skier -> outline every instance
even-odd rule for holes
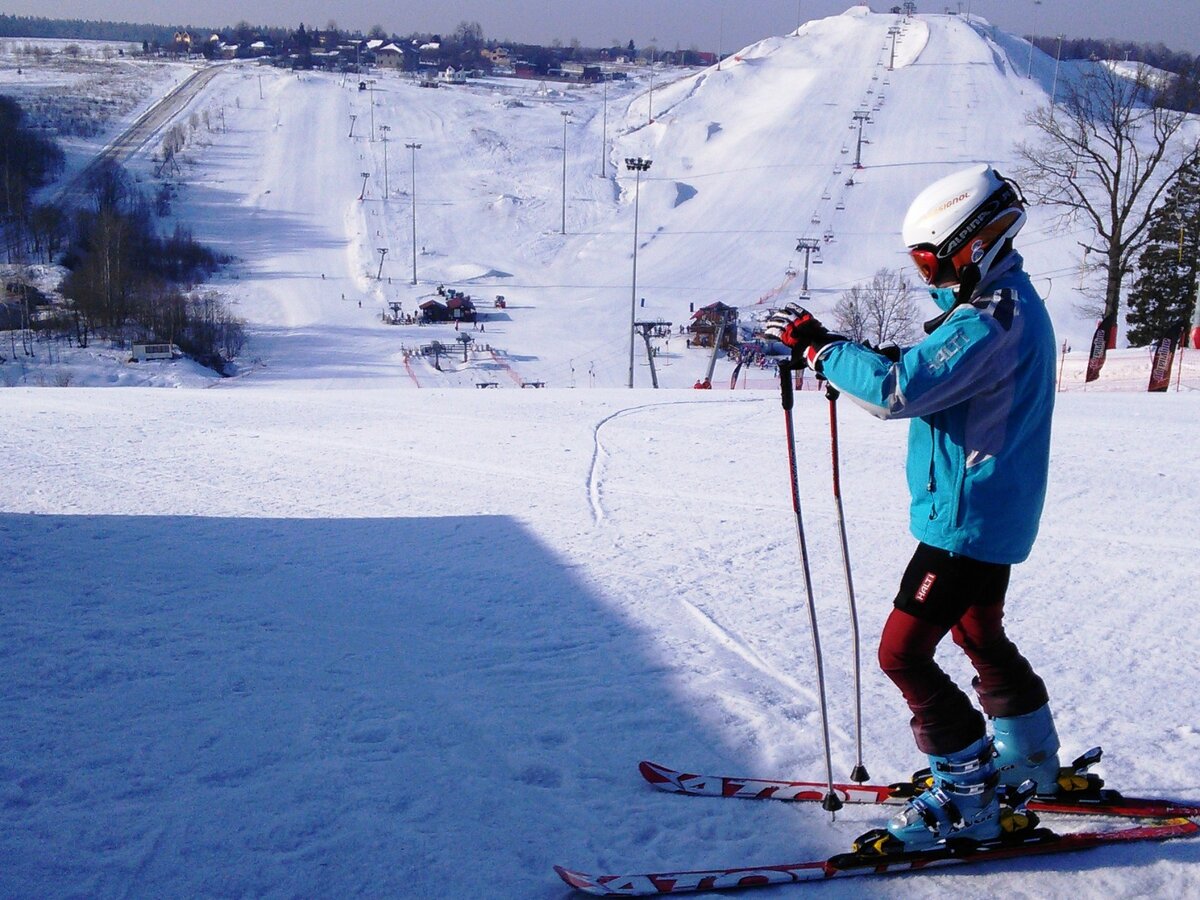
[[[904,573],[879,646],[879,665],[908,701],[917,748],[928,756],[932,782],[881,830],[864,836],[880,854],[925,849],[955,837],[985,840],[1021,825],[1001,812],[997,788],[1034,780],[1039,795],[1059,791],[1059,744],[1044,683],[1004,632],[1002,619],[1011,566],[1027,558],[1035,538],[1046,489],[1055,374],[1055,339],[1046,307],[1023,269],[1012,240],[1027,220],[1020,188],[987,165],[976,165],[935,182],[915,197],[901,231],[918,271],[943,314],[924,325],[928,336],[911,348],[882,351],[831,333],[803,307],[792,303],[769,318],[766,333],[792,348],[794,356],[880,418],[911,418],[906,474],[911,494],[910,529],[919,544]],[[948,632],[978,672],[972,684],[993,732],[967,696],[934,662],[935,648]]]

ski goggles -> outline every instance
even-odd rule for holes
[[[916,267],[918,273],[927,285],[940,286],[949,282],[947,278],[953,279],[957,277],[950,259],[938,256],[935,249],[930,245],[925,244],[909,248],[909,253]]]

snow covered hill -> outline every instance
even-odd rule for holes
[[[977,19],[933,15],[904,20],[855,7],[842,15],[807,23],[793,35],[763,39],[716,67],[679,76],[677,69],[640,70],[603,88],[497,78],[429,91],[399,73],[377,72],[363,82],[347,77],[229,65],[184,115],[207,114],[213,130],[199,128],[187,152],[176,212],[198,237],[241,260],[218,286],[234,299],[253,336],[242,366],[248,384],[370,383],[382,387],[432,387],[541,382],[553,387],[622,386],[629,375],[629,319],[671,321],[677,340],[658,340],[660,384],[686,388],[705,375],[710,357],[677,337],[694,310],[718,301],[739,307],[745,324],[800,294],[805,275],[798,237],[819,242],[807,275],[814,309],[829,312],[843,291],[884,267],[907,267],[898,227],[909,201],[927,182],[969,162],[988,160],[1011,170],[1014,144],[1028,134],[1024,115],[1046,100],[1054,61]],[[1063,338],[1079,351],[1068,359],[1068,377],[1078,379],[1093,324],[1075,310],[1091,286],[1078,276],[1080,232],[1055,232],[1048,212],[1035,207],[1019,244]],[[412,314],[440,285],[467,292],[489,315],[467,361],[436,367],[416,352],[435,341],[462,350],[453,327],[384,326],[383,314]],[[640,187],[636,295],[632,286],[635,180],[622,161],[636,155],[653,161]],[[648,364],[639,338],[635,373],[638,386],[650,385]],[[857,171],[859,112],[869,114]],[[714,380],[727,384],[732,365],[721,361]],[[894,60],[888,29],[899,25]]]

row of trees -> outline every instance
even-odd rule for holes
[[[240,350],[245,339],[242,325],[215,294],[189,295],[185,290],[205,280],[224,261],[177,225],[167,237],[159,234],[154,206],[119,165],[107,161],[88,172],[82,206],[72,210],[51,203],[35,204],[34,193],[62,170],[63,155],[58,145],[26,127],[22,108],[10,97],[0,96],[0,233],[9,263],[60,262],[69,270],[60,290],[70,305],[33,319],[23,306],[22,329],[38,327],[66,333],[85,347],[94,335],[146,338],[170,342],[218,371]]]
[[[23,109],[11,98],[0,95],[0,234],[4,239],[3,245],[10,263],[19,257],[31,241],[39,245],[41,230],[46,224],[46,210],[37,206],[33,199],[36,191],[49,182],[62,170],[64,159],[61,149],[54,143],[27,126]]]
[[[107,161],[87,175],[87,204],[77,212],[73,227],[73,240],[62,261],[70,271],[60,290],[72,303],[73,321],[79,339],[85,344],[92,333],[110,334],[132,330],[139,336],[174,343],[207,365],[220,370],[244,339],[240,325],[213,294],[201,298],[189,297],[180,286],[192,286],[206,279],[224,260],[194,240],[188,231],[178,224],[168,237],[158,235],[152,205],[120,166]]]
[[[1079,79],[1066,82],[1060,103],[1038,109],[1027,118],[1038,138],[1018,145],[1018,155],[1023,164],[1017,178],[1036,200],[1059,211],[1061,227],[1075,232],[1081,223],[1092,237],[1083,242],[1085,271],[1095,273],[1104,281],[1103,294],[1097,301],[1081,304],[1080,311],[1097,317],[1108,334],[1115,334],[1124,285],[1153,241],[1152,228],[1158,220],[1168,232],[1179,211],[1160,211],[1173,190],[1180,192],[1180,204],[1200,158],[1200,140],[1189,127],[1189,112],[1200,111],[1200,104],[1181,111],[1166,102],[1163,83],[1143,67],[1132,78],[1104,65],[1089,66]],[[1136,298],[1139,306],[1128,337],[1137,345],[1163,335],[1146,331],[1158,315],[1149,313],[1152,292],[1159,290],[1149,278]],[[1177,301],[1163,287],[1158,302],[1168,305]],[[1189,292],[1194,299],[1194,282]]]

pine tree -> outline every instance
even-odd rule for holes
[[[1161,337],[1173,336],[1191,320],[1200,273],[1200,157],[1182,170],[1168,191],[1163,202],[1152,214],[1148,245],[1137,260],[1138,277],[1128,298],[1128,339],[1131,346],[1144,346]]]

